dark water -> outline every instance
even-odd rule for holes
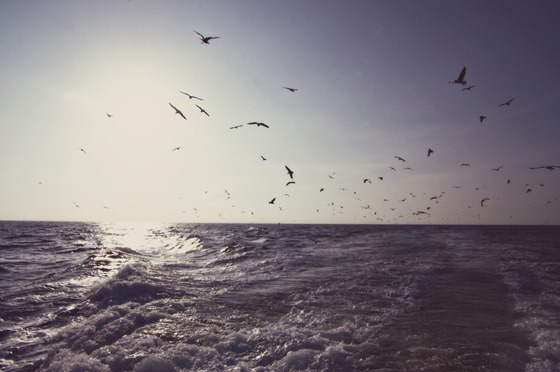
[[[416,370],[439,371],[555,371],[560,370],[560,227],[438,226],[225,225],[153,225],[74,223],[0,222],[0,369],[4,371],[20,370],[75,371],[292,371]]]

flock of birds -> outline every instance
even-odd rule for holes
[[[394,222],[398,222],[401,218],[413,216],[424,218],[431,216],[435,205],[447,194],[445,190],[436,195],[430,195],[423,193],[418,198],[424,197],[427,203],[423,208],[407,209],[406,214],[402,212],[390,216]],[[360,208],[370,212],[364,214],[363,218],[369,218],[372,212],[377,221],[388,221],[387,215],[378,215],[378,211],[369,204],[363,202],[362,196],[353,190],[354,199],[360,203]],[[465,65],[460,72],[457,78],[448,83],[465,86],[461,91],[471,91],[476,85],[467,86],[466,76],[467,70]],[[236,130],[246,125],[259,128],[270,129],[270,124],[253,121],[248,123],[230,126],[228,130]],[[285,187],[296,184],[295,173],[289,165],[284,165],[285,170],[288,177]],[[173,102],[168,102],[172,112],[183,120],[187,120],[187,116]],[[330,207],[332,214],[344,213],[344,205],[330,202],[326,206]],[[388,169],[393,172],[397,172],[397,164],[404,163],[408,164],[405,158],[398,155],[393,156],[397,163],[389,166]],[[205,36],[199,32],[194,31],[200,38],[201,44],[209,44],[211,40],[219,39],[219,36]],[[416,193],[410,192],[409,194],[392,202],[400,204],[417,197]],[[189,101],[194,100],[201,104],[204,100],[198,96],[179,90],[180,93],[187,97]],[[560,167],[560,165],[544,165],[528,168],[532,170],[542,169],[552,171]],[[492,198],[486,196],[482,196],[479,202],[481,208],[485,208]],[[279,196],[271,196],[267,204],[278,206],[281,211],[283,206],[277,204]],[[510,107],[516,98],[512,98],[499,104],[498,107]],[[437,153],[431,148],[427,148],[426,157],[431,158]],[[200,104],[195,104],[201,113],[209,117],[210,115]],[[293,93],[298,92],[297,88],[282,86],[281,88]],[[362,179],[362,184],[372,184],[372,178],[366,177]],[[384,174],[377,176],[378,183],[388,179]],[[504,165],[489,169],[499,173]],[[479,115],[480,123],[489,118],[485,115]],[[335,180],[336,172],[327,175],[330,180]],[[226,200],[231,199],[231,193],[225,189]],[[324,186],[316,190],[322,194],[328,187]],[[531,185],[527,184],[526,194],[532,192]],[[461,163],[459,167],[471,167],[470,163]],[[346,187],[339,187],[338,191],[352,191]],[[171,148],[171,152],[181,150],[182,146]],[[402,169],[408,171],[414,171],[413,167],[407,166]],[[397,205],[388,208],[391,212],[397,210]],[[87,155],[85,148],[78,148],[83,154]],[[268,160],[265,156],[259,155],[263,162]],[[107,118],[113,118],[112,114],[106,112]],[[389,199],[385,198],[383,203],[390,203]],[[199,208],[193,208],[197,216]],[[512,182],[510,178],[506,180],[508,185]],[[458,185],[453,189],[460,189],[463,187]],[[74,202],[76,209],[81,207]],[[321,208],[314,207],[318,213]],[[287,192],[282,196],[290,196]],[[109,209],[106,205],[102,208]],[[224,218],[220,213],[219,217]],[[553,202],[549,200],[547,204]]]

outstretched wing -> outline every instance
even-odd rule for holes
[[[464,66],[457,80],[460,81],[464,81],[464,79],[466,75],[466,66]]]
[[[200,33],[194,30],[192,30],[202,38],[204,38],[204,36]]]

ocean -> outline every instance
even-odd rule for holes
[[[189,224],[124,224],[57,222],[0,222],[0,371],[450,371],[560,371],[560,226],[303,225]]]

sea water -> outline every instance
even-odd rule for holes
[[[331,371],[412,370],[445,371],[497,370],[510,371],[556,371],[560,369],[560,226],[417,226],[329,225],[144,224],[61,223],[57,222],[0,222],[0,369],[4,371],[182,371]]]

